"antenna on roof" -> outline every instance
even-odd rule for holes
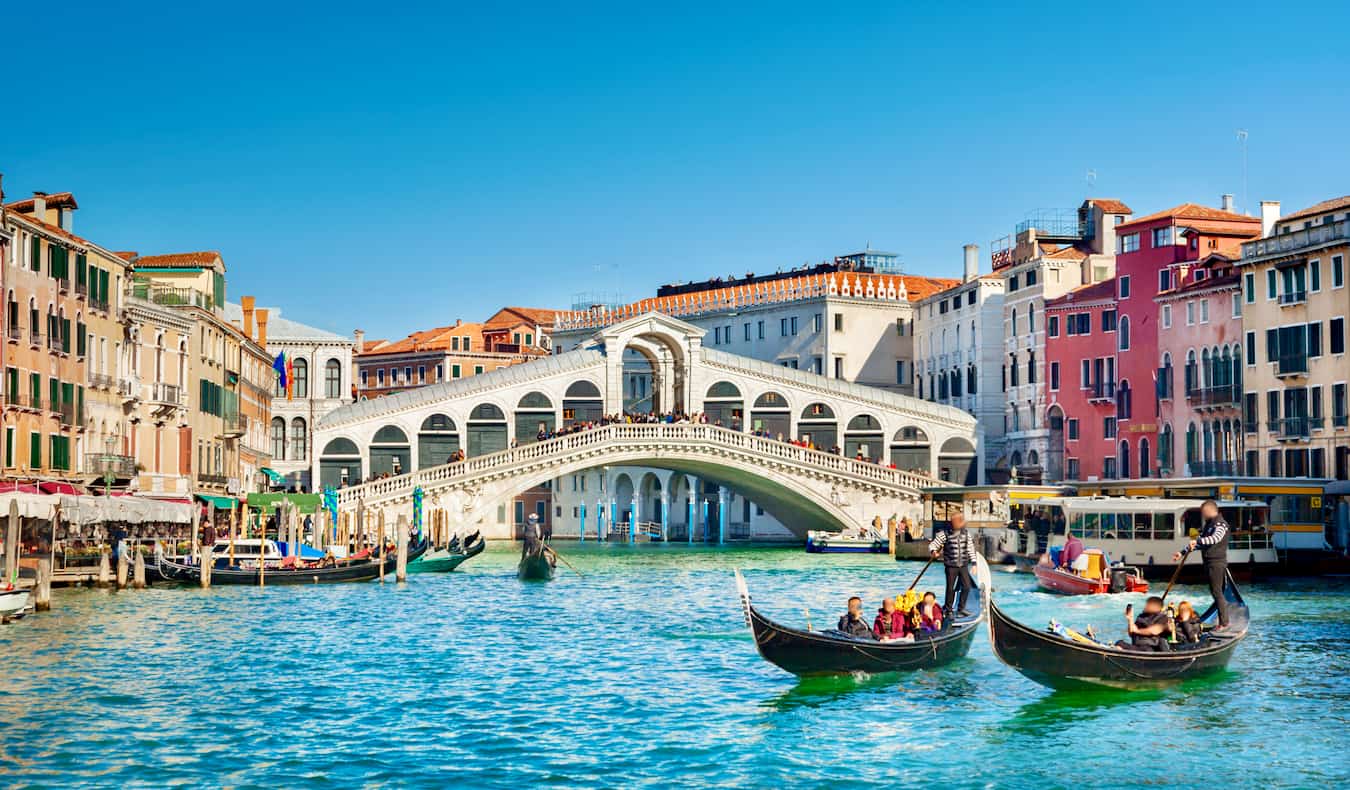
[[[1248,192],[1247,188],[1248,176],[1247,153],[1247,141],[1249,134],[1247,129],[1243,128],[1239,128],[1236,132],[1236,137],[1241,151],[1242,171],[1242,209],[1245,211],[1248,205]]]

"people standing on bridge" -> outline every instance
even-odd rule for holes
[[[966,609],[969,593],[974,584],[969,569],[977,550],[973,536],[965,529],[964,513],[958,512],[951,516],[949,531],[940,533],[929,543],[929,550],[932,560],[942,557],[946,575],[946,589],[943,609],[946,623],[950,620],[958,583],[960,584],[960,593],[957,616],[968,617],[971,613]]]
[[[1189,541],[1185,552],[1189,553],[1199,546],[1211,593],[1218,611],[1220,629],[1228,626],[1228,611],[1227,602],[1224,592],[1227,574],[1227,544],[1230,527],[1221,514],[1217,502],[1207,499],[1201,506],[1202,527],[1197,537]],[[1176,552],[1173,556],[1173,561],[1180,562],[1184,556],[1182,552]]]

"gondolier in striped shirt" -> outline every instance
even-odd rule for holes
[[[951,516],[949,531],[938,533],[928,546],[932,559],[942,558],[946,575],[946,590],[944,602],[944,624],[950,622],[958,581],[960,585],[960,594],[957,615],[967,618],[971,614],[966,608],[969,593],[974,584],[969,569],[977,550],[973,536],[965,528],[965,518],[963,513],[957,512]]]
[[[1227,544],[1230,527],[1221,514],[1217,503],[1213,500],[1206,500],[1201,507],[1202,526],[1197,537],[1189,542],[1187,552],[1199,547],[1208,579],[1211,592],[1218,610],[1219,620],[1219,629],[1228,626],[1228,613],[1227,602],[1224,592],[1227,573]],[[1181,561],[1183,553],[1178,551],[1173,557],[1173,561]]]

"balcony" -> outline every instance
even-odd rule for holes
[[[1314,422],[1318,423],[1317,428],[1323,422],[1320,418],[1316,420],[1306,417],[1288,417],[1281,419],[1273,420],[1268,423],[1268,429],[1279,441],[1309,440]]]
[[[101,478],[111,475],[114,479],[127,479],[135,476],[137,472],[135,458],[130,456],[113,454],[87,453],[84,467],[87,473],[96,474]]]
[[[107,300],[92,297],[88,300],[91,308],[105,312],[109,312],[109,304]]]
[[[1219,385],[1221,386],[1199,387],[1189,390],[1186,395],[1188,403],[1194,408],[1201,410],[1213,410],[1238,407],[1240,403],[1240,394],[1235,386],[1229,385]]]
[[[59,405],[60,421],[63,426],[73,426],[80,427],[83,423],[83,415],[82,411],[78,409],[76,403],[63,403]]]
[[[1298,291],[1286,292],[1279,294],[1279,306],[1284,307],[1306,303],[1307,299],[1307,291]]]
[[[1350,239],[1350,219],[1282,234],[1242,244],[1242,260],[1244,264],[1253,262],[1263,259],[1289,255]]]
[[[117,389],[119,394],[124,402],[136,401],[140,399],[140,389],[139,382],[133,379],[124,379],[118,379]]]
[[[1259,421],[1254,420],[1243,421],[1243,432],[1249,434],[1254,434],[1258,432],[1259,428]]]
[[[56,279],[58,286],[59,292],[64,293],[69,293],[71,286],[71,280],[67,277],[57,277]]]
[[[238,414],[227,414],[222,417],[222,438],[236,438],[244,435],[248,430],[248,419],[246,415]]]
[[[180,387],[159,382],[150,384],[150,402],[159,405],[170,406],[175,408],[184,405],[184,392]]]
[[[10,342],[17,343],[21,342],[22,338],[22,328],[12,322],[6,331],[7,338]]]
[[[1085,233],[1085,228],[1079,217],[1077,209],[1039,209],[1029,214],[1025,220],[1017,224],[1015,230],[1017,236],[1034,229],[1038,240],[1052,240],[1056,239],[1074,241],[1081,239]]]
[[[61,351],[63,347],[60,336],[55,335],[49,335],[47,339],[47,346],[49,350],[56,351]]]
[[[130,296],[164,306],[194,306],[205,309],[212,309],[214,305],[212,296],[192,288],[155,285],[144,281],[133,283],[128,292]]]
[[[75,293],[78,298],[85,298],[88,294],[88,282],[78,281],[75,284]]]
[[[1346,428],[1350,421],[1345,413],[1340,415],[1334,415],[1332,419],[1333,428]]]
[[[1298,353],[1296,354],[1281,354],[1278,358],[1276,373],[1277,377],[1304,377],[1308,375],[1308,357],[1306,353]]]
[[[200,474],[196,476],[200,483],[211,485],[225,486],[228,480],[227,476],[223,475],[209,474]]]
[[[31,348],[41,348],[43,344],[43,336],[41,332],[37,330],[31,330],[29,333],[29,340]]]
[[[1190,475],[1196,477],[1204,477],[1235,476],[1241,474],[1238,462],[1234,461],[1199,461],[1187,463]]]
[[[89,385],[91,389],[98,389],[112,391],[116,385],[116,380],[111,376],[106,374],[92,373],[89,376]]]
[[[1113,381],[1100,381],[1094,383],[1090,389],[1088,395],[1089,402],[1096,403],[1106,402],[1107,403],[1114,403],[1116,394],[1116,383]]]

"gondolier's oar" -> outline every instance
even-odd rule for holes
[[[916,578],[909,586],[906,591],[907,592],[912,591],[924,574],[932,564],[936,558],[930,556],[930,558]]]
[[[549,546],[545,546],[546,550],[553,554],[554,557],[560,561],[579,576],[584,577],[584,575],[554,549]]]
[[[1177,580],[1187,557],[1191,550],[1188,548],[1181,553],[1181,558],[1162,596],[1162,601],[1164,602]]]

